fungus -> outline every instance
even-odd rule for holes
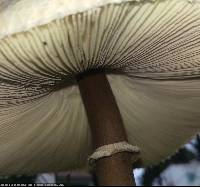
[[[78,0],[0,0],[0,7],[0,150],[0,166],[1,174],[14,174],[69,170],[85,167],[88,156],[92,154],[94,149],[101,150],[100,157],[104,157],[97,162],[97,169],[100,174],[99,184],[130,184],[130,173],[132,152],[138,152],[137,145],[140,149],[140,160],[143,166],[149,165],[158,162],[171,154],[200,130],[200,79],[200,1],[176,0]],[[90,158],[97,159],[99,155],[94,155]],[[109,151],[104,154],[105,148]]]

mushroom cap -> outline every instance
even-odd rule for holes
[[[88,157],[92,152],[92,145],[91,134],[84,108],[76,81],[77,74],[94,69],[105,69],[123,119],[129,142],[141,148],[141,158],[143,165],[149,165],[158,162],[171,154],[200,130],[200,94],[200,15],[199,0],[194,1],[182,0],[131,1],[115,0],[18,0],[6,1],[0,3],[0,101],[0,168],[1,174],[14,174],[69,170],[84,167]]]
[[[27,31],[33,27],[50,23],[52,21],[63,18],[69,15],[75,14],[89,10],[98,8],[106,5],[112,3],[118,4],[124,2],[140,2],[137,0],[81,0],[83,1],[75,0],[41,0],[43,1],[38,0],[32,1],[34,0],[0,0],[0,15],[1,19],[0,22],[3,26],[0,30],[0,38],[17,33],[18,32]],[[147,1],[152,1],[150,0],[144,0]]]

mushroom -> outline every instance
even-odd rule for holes
[[[90,161],[95,162],[99,183],[105,185],[118,184],[131,185],[132,157],[139,156],[140,163],[145,166],[157,163],[171,154],[200,130],[200,79],[200,0],[189,1],[185,0],[80,0],[0,0],[0,7],[0,150],[0,168],[1,174],[19,174],[52,171],[59,171],[85,168],[88,156],[92,154]],[[93,155],[93,149],[97,149]]]

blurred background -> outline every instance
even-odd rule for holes
[[[134,170],[135,179],[136,179],[137,186],[200,186],[200,135],[199,135],[187,144],[178,150],[173,156],[162,162],[157,165],[147,168],[138,169]],[[80,172],[65,172],[61,173],[51,173],[41,174],[30,176],[24,176],[26,175],[18,176],[0,176],[0,184],[59,184],[63,184],[67,186],[95,186],[96,183],[95,176],[88,173]]]

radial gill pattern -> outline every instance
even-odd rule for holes
[[[55,21],[47,25],[35,28],[29,31],[5,38],[0,41],[0,72],[1,88],[3,95],[1,95],[0,106],[9,105],[32,100],[42,96],[50,92],[57,84],[64,83],[69,84],[75,77],[78,74],[93,68],[104,68],[110,71],[125,74],[132,77],[141,77],[157,79],[182,79],[199,77],[200,73],[200,13],[200,8],[198,3],[189,3],[185,0],[179,1],[172,0],[153,3],[125,3],[118,5],[110,5],[87,12],[69,16],[63,19]]]
[[[20,173],[64,170],[78,167],[86,163],[86,159],[91,151],[91,137],[84,109],[76,83],[76,76],[80,73],[94,69],[104,69],[109,73],[108,77],[122,114],[130,142],[141,147],[141,159],[146,165],[164,158],[193,135],[200,129],[199,121],[200,117],[199,111],[200,103],[200,10],[199,1],[177,0],[159,0],[161,1],[128,2],[120,4],[112,4],[89,11],[65,17],[43,26],[36,27],[26,32],[16,34],[0,40],[0,171],[6,173]]]

